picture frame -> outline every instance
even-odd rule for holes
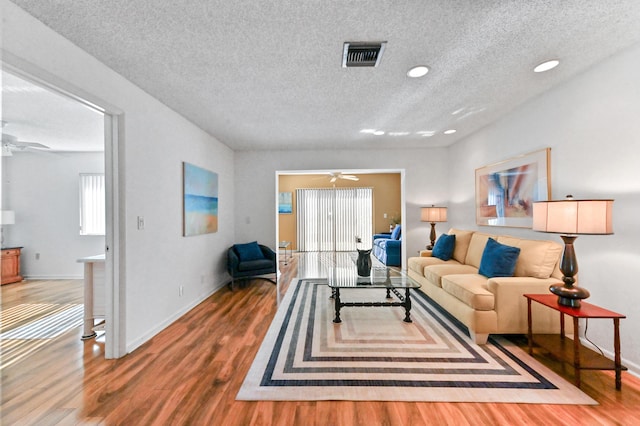
[[[280,192],[278,198],[278,214],[292,214],[292,192]]]
[[[183,161],[183,236],[191,236],[217,232],[218,228],[218,174]]]
[[[528,228],[532,228],[533,219],[532,208],[532,203],[536,201],[547,201],[551,195],[550,162],[551,147],[539,150],[476,169],[475,174],[475,198],[476,220],[477,225]]]

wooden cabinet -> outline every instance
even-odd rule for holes
[[[21,247],[14,247],[10,248],[3,248],[1,251],[1,285],[23,281],[23,278],[20,273],[20,261]]]

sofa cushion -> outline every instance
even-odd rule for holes
[[[433,265],[450,264],[455,264],[460,265],[458,262],[452,259],[448,261],[444,261],[438,258],[433,257],[412,257],[408,259],[408,269],[416,272],[422,276],[424,276],[424,271],[425,267]]]
[[[456,237],[455,245],[454,246],[453,259],[461,263],[465,263],[467,253],[470,241],[474,231],[468,231],[451,228],[448,232],[449,235],[455,235]]]
[[[481,311],[490,311],[494,309],[495,303],[494,295],[487,288],[487,277],[477,274],[465,274],[447,275],[442,278],[442,287],[444,291],[474,309]]]
[[[446,261],[451,259],[453,254],[455,243],[455,234],[452,235],[442,234],[438,239],[433,247],[432,256]]]
[[[256,241],[248,243],[242,244],[235,244],[234,247],[240,261],[241,262],[265,259],[261,249]]]
[[[247,261],[243,261],[238,264],[238,271],[242,272],[251,271],[268,270],[274,268],[274,261],[267,259],[264,258],[260,259]]]
[[[550,277],[559,261],[563,249],[562,245],[554,241],[542,240],[541,241],[535,240],[520,239],[508,236],[498,236],[498,242],[511,246],[518,247],[521,249],[515,269],[514,276],[527,277],[533,277],[545,279]]]
[[[455,274],[478,274],[478,269],[468,265],[463,265],[453,261],[454,263],[446,263],[430,265],[426,266],[423,271],[423,275],[428,281],[441,288],[442,285],[441,281],[444,276]]]
[[[465,260],[463,263],[479,268],[482,257],[486,243],[489,238],[494,236],[489,234],[478,232],[474,232],[470,240]]]
[[[479,269],[479,274],[483,275],[489,278],[498,277],[509,277],[513,276],[520,251],[520,248],[499,243],[494,238],[489,238],[486,243]]]
[[[389,238],[395,240],[400,240],[401,238],[401,227],[400,225],[396,225],[396,226],[393,230]]]

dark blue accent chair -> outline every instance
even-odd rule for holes
[[[264,257],[263,259],[241,261],[239,255],[234,246],[229,248],[227,254],[227,268],[228,272],[231,276],[232,280],[229,284],[231,290],[236,280],[254,278],[264,279],[276,284],[278,262],[276,253],[267,246],[259,244],[260,249]],[[275,280],[264,275],[276,274]]]
[[[401,225],[397,225],[394,229],[392,233],[376,234],[373,237],[373,250],[372,252],[379,261],[385,265],[390,266],[401,266],[401,242],[402,240]]]

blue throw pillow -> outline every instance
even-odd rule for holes
[[[483,275],[489,278],[498,277],[511,277],[514,273],[517,260],[520,252],[520,248],[501,244],[491,238],[489,238],[484,249],[479,269],[479,274]]]
[[[396,226],[393,230],[389,238],[395,240],[400,240],[401,236],[401,225],[396,225]]]
[[[237,254],[241,262],[247,261],[258,260],[264,259],[264,256],[257,242],[254,241],[249,243],[241,244],[235,244],[234,247]]]
[[[432,256],[440,259],[446,261],[451,259],[454,251],[455,243],[455,236],[453,233],[452,235],[442,234],[437,240],[433,248],[432,252]]]

